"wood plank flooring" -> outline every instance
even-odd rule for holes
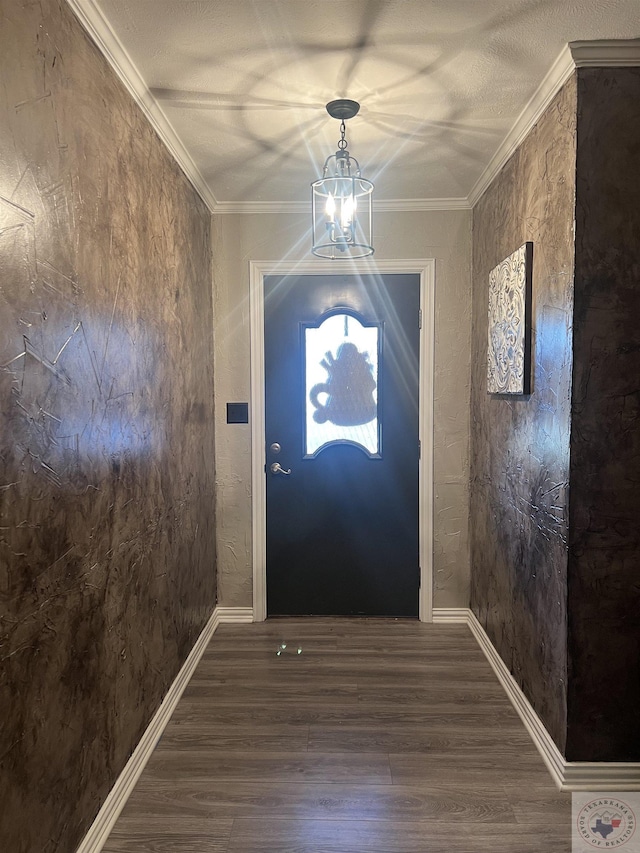
[[[406,619],[273,619],[261,624],[218,627],[177,709],[104,848],[104,853],[421,853],[533,853],[570,851],[570,794],[559,794],[524,728],[466,626],[423,624]]]

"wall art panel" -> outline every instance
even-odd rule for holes
[[[531,287],[533,243],[527,242],[506,258],[489,273],[488,339],[487,362],[487,392],[495,394],[528,394],[530,389],[531,303]]]

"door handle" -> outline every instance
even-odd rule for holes
[[[283,469],[279,462],[275,462],[270,465],[270,470],[274,475],[279,473],[285,475],[291,475],[291,469]]]

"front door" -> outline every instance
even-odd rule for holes
[[[265,391],[267,507],[267,615],[369,615],[417,617],[419,593],[418,500],[419,468],[419,336],[420,276],[414,274],[265,276]]]

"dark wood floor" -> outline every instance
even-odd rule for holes
[[[564,853],[570,850],[570,794],[559,794],[524,728],[466,626],[422,624],[407,620],[343,619],[270,620],[261,624],[219,627],[105,847],[104,853],[419,853]]]

